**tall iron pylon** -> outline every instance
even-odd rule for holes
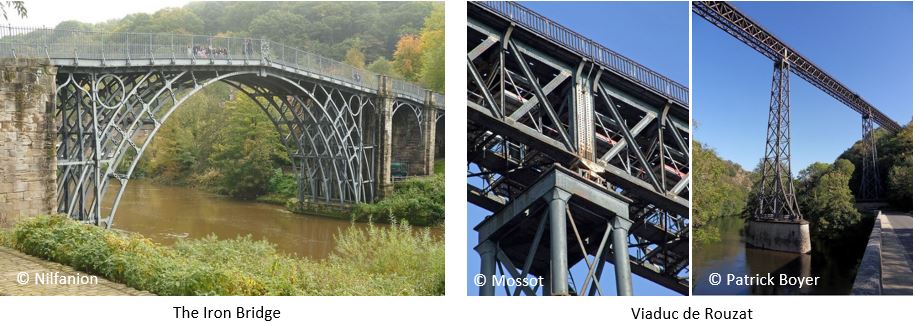
[[[881,188],[879,174],[877,167],[877,154],[876,141],[874,133],[874,122],[869,112],[866,114],[862,115],[862,144],[864,147],[864,152],[862,156],[862,168],[861,181],[858,195],[860,200],[875,200],[880,198]]]
[[[790,90],[789,86],[790,68],[787,60],[783,59],[774,63],[765,151],[760,180],[757,191],[757,205],[754,217],[759,220],[798,220],[802,219],[797,203],[791,175],[790,144]]]

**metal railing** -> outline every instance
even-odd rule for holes
[[[315,74],[342,82],[374,90],[378,90],[378,74],[312,53],[267,40],[253,38],[147,33],[104,32],[25,27],[2,26],[0,30],[0,57],[31,57],[70,60],[126,60],[134,64],[145,62],[156,64],[162,60],[191,60],[196,64],[229,60],[250,60],[252,65],[275,64]],[[394,80],[394,92],[421,101],[425,99],[426,89],[403,80]]]
[[[688,108],[689,92],[688,88],[670,79],[571,30],[517,3],[509,1],[482,1],[470,3],[479,5],[544,37],[567,47],[583,56],[587,57],[621,75],[630,78],[637,83],[664,95],[674,101]]]

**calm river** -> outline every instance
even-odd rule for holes
[[[113,228],[139,233],[159,243],[172,244],[179,238],[201,238],[213,233],[223,240],[250,234],[256,240],[264,239],[276,245],[279,251],[313,259],[322,259],[328,256],[335,246],[334,235],[349,227],[368,228],[366,223],[352,223],[348,221],[289,213],[281,206],[255,202],[234,200],[191,188],[160,185],[140,180],[133,180],[128,185],[115,217]],[[442,237],[443,227],[432,228],[433,236]]]
[[[720,232],[720,241],[706,244],[694,244],[693,257],[693,293],[701,295],[768,294],[848,294],[853,284],[858,262],[862,255],[865,244],[850,244],[839,247],[835,244],[812,242],[813,250],[810,254],[796,254],[751,248],[746,247],[742,234],[744,223],[739,217],[727,217],[714,221]],[[725,276],[729,274],[739,276],[771,273],[777,280],[779,273],[789,276],[820,277],[816,286],[799,288],[795,286],[764,286],[726,285],[724,281],[717,285],[712,285],[708,279],[713,272]]]

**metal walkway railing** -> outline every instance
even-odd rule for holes
[[[587,57],[621,75],[629,78],[641,85],[662,94],[681,105],[688,108],[689,94],[689,88],[670,79],[571,30],[517,3],[509,1],[482,1],[470,3],[479,5],[548,39],[567,47],[583,56]]]
[[[378,74],[343,63],[312,53],[267,40],[252,38],[146,33],[105,32],[5,26],[0,28],[0,57],[26,57],[47,58],[53,60],[123,60],[140,62],[145,61],[154,63],[160,60],[192,60],[198,62],[221,60],[252,60],[252,65],[267,63],[276,64],[309,72],[350,84],[374,90],[378,90]],[[426,89],[407,81],[394,79],[393,92],[421,101],[425,99]],[[434,97],[438,105],[443,106],[444,95],[435,92]]]

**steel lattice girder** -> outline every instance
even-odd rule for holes
[[[884,128],[894,133],[902,129],[901,126],[816,65],[770,33],[757,23],[728,3],[721,1],[694,1],[692,5],[692,10],[705,19],[772,60],[777,62],[786,59],[790,64],[791,70],[801,77],[862,115],[872,114],[874,121]]]
[[[279,132],[280,140],[288,149],[299,184],[299,199],[341,203],[373,201],[376,182],[374,178],[377,132],[374,128],[374,117],[377,113],[376,95],[270,69],[228,67],[223,70],[213,67],[59,67],[57,95],[58,99],[57,116],[60,122],[60,146],[58,150],[59,211],[81,220],[110,227],[121,196],[142,154],[164,122],[187,99],[208,85],[219,82],[227,83],[247,95],[263,109]],[[118,191],[110,208],[104,212],[102,202],[112,179],[118,182]],[[423,105],[399,98],[396,105],[418,112]],[[146,138],[141,131],[149,132]]]
[[[803,219],[799,209],[795,194],[792,175],[790,152],[790,83],[789,64],[786,60],[776,61],[773,70],[766,143],[760,181],[757,186],[756,200],[758,204],[754,217],[758,219],[795,220]]]
[[[469,171],[468,178],[479,178],[483,187],[468,184],[468,201],[494,212],[500,211],[528,189],[537,178],[554,164],[575,169],[585,166],[596,175],[598,183],[633,200],[634,222],[630,244],[643,252],[637,260],[646,264],[632,269],[652,267],[645,270],[672,281],[660,283],[676,288],[685,277],[677,276],[688,264],[688,253],[678,255],[668,249],[685,240],[688,244],[688,189],[689,185],[688,148],[688,109],[670,101],[588,61],[572,51],[568,51],[471,4],[468,22],[468,161],[476,170]],[[590,111],[592,119],[582,119],[581,113]]]

